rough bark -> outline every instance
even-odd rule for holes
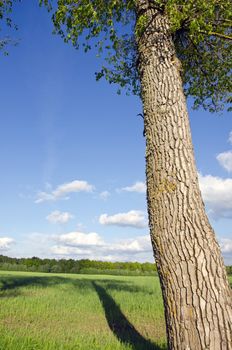
[[[144,121],[146,140],[146,161],[147,195],[149,222],[152,244],[161,282],[165,311],[168,342],[169,349],[176,350],[232,350],[232,310],[231,293],[219,247],[215,235],[206,215],[198,183],[185,96],[184,96],[180,71],[181,65],[175,54],[175,50],[167,19],[163,13],[146,0],[137,0],[137,17],[145,13],[147,20],[146,29],[138,41],[139,59],[139,70],[142,88],[142,95],[144,111]]]

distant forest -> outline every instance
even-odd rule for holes
[[[69,259],[62,259],[58,260],[54,259],[41,259],[37,257],[27,258],[11,258],[6,256],[0,255],[0,270],[9,271],[24,271],[35,272],[58,273],[90,274],[132,275],[157,275],[157,268],[155,263],[151,263],[147,262],[143,263],[135,262],[109,262],[92,260],[84,259],[79,260]],[[232,275],[232,266],[228,266],[226,267],[228,275]]]
[[[6,256],[0,255],[0,270],[9,271],[26,271],[35,272],[58,273],[91,274],[104,274],[127,275],[154,275],[157,273],[157,269],[155,263],[151,263],[147,262],[146,263],[132,262],[111,262],[99,261],[84,259],[79,260],[69,259],[62,259],[58,260],[54,259],[41,259],[37,257],[27,258],[11,258]]]

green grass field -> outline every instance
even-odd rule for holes
[[[130,350],[157,350],[166,349],[165,327],[161,294],[158,277],[138,277],[87,275],[70,275],[15,272],[0,272],[0,350]],[[229,280],[232,284],[232,276]]]
[[[166,349],[165,327],[161,294],[158,277],[95,276],[91,275],[70,275],[17,272],[0,272],[0,350],[118,350],[157,350]]]

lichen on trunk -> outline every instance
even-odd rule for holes
[[[146,163],[147,197],[150,231],[152,244],[157,265],[163,293],[169,350],[178,350],[232,350],[232,312],[231,293],[219,247],[215,235],[206,215],[199,187],[190,130],[187,108],[180,71],[181,65],[176,55],[167,17],[147,0],[137,0],[137,20],[142,16],[146,16],[146,27],[137,42],[139,55],[139,62],[138,66],[142,90],[142,96],[144,112],[144,124],[146,140]]]

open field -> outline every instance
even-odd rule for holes
[[[158,277],[138,277],[48,274],[19,272],[4,272],[0,271],[0,350],[117,350],[145,350],[166,349],[165,329],[161,294]]]
[[[130,350],[157,350],[166,349],[165,327],[161,294],[158,277],[132,277],[118,276],[49,274],[20,272],[0,272],[0,350]],[[232,284],[232,276],[229,280]]]

